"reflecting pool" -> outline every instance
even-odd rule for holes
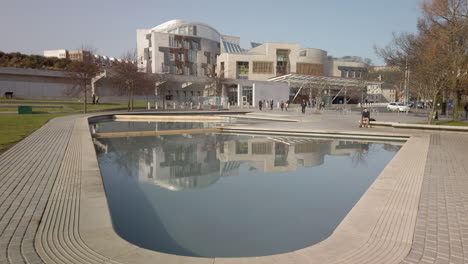
[[[171,254],[206,257],[237,257],[258,256],[282,253],[307,247],[326,239],[343,219],[396,153],[400,147],[392,144],[275,136],[270,137],[212,133],[208,134],[170,135],[145,137],[103,138],[94,140],[115,231],[124,239],[141,247]]]

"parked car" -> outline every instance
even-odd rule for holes
[[[402,103],[398,103],[397,105],[398,107],[398,111],[401,112],[409,112],[410,110],[410,106]]]
[[[393,102],[389,103],[387,106],[387,110],[390,111],[396,111],[398,108],[397,103]]]
[[[410,110],[410,106],[400,102],[392,102],[387,105],[387,110],[390,111],[409,112]]]

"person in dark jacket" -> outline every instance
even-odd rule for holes
[[[465,106],[464,104],[465,115],[465,119],[468,120],[468,102],[466,102]]]
[[[259,110],[262,110],[263,102],[264,101],[260,100],[258,106],[259,104]]]
[[[307,106],[306,100],[304,98],[301,103],[302,113],[305,114],[305,110]]]
[[[363,108],[365,109],[363,110],[360,122],[360,126],[358,127],[362,127],[365,126],[366,128],[370,127],[370,113],[367,108]]]

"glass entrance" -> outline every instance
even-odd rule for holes
[[[227,93],[229,105],[237,105],[238,101],[238,89],[237,85],[232,85],[234,86],[228,86],[227,89]]]
[[[245,97],[246,97],[246,104],[244,105],[252,106],[253,98],[253,87],[251,86],[243,86],[242,89],[242,96]]]

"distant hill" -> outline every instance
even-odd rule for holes
[[[71,61],[67,59],[61,59],[54,57],[46,57],[38,55],[30,55],[22,54],[18,52],[12,53],[5,53],[0,50],[0,67],[4,67],[27,68],[32,69],[55,70],[64,70]]]

